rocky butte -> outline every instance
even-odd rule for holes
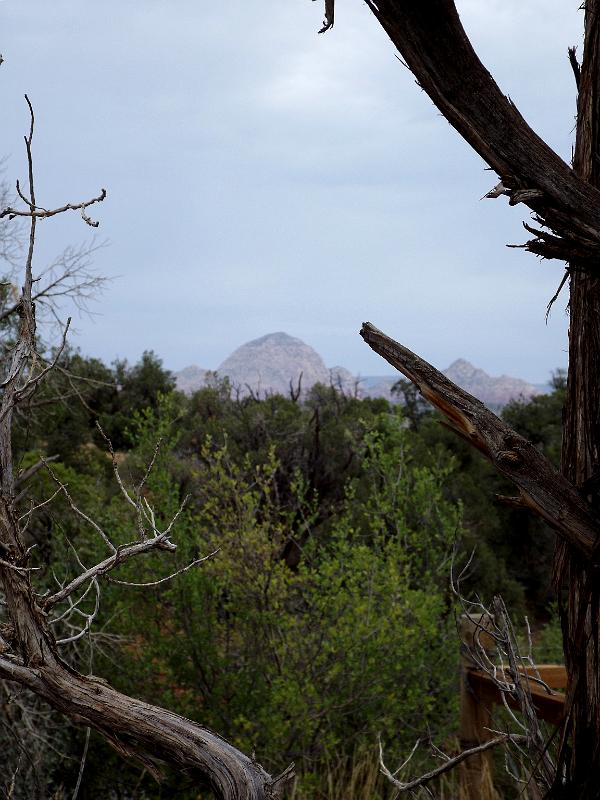
[[[178,389],[190,393],[206,385],[215,373],[220,377],[229,379],[234,390],[243,396],[252,393],[260,397],[272,394],[289,395],[291,386],[296,391],[300,380],[302,395],[317,383],[333,385],[342,391],[360,396],[382,397],[396,401],[390,390],[401,375],[393,375],[357,377],[343,367],[328,368],[318,352],[301,340],[282,332],[274,332],[246,343],[238,348],[212,372],[194,365],[175,373]],[[530,384],[520,379],[504,375],[495,378],[463,359],[457,359],[443,372],[446,376],[490,407],[499,408],[514,399],[528,399],[549,389]]]

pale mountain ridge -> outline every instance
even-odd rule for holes
[[[250,389],[259,395],[277,393],[287,394],[291,387],[297,387],[301,375],[302,388],[308,391],[315,383],[329,383],[329,371],[319,354],[311,347],[299,339],[282,332],[276,332],[248,342],[235,350],[216,370],[219,375],[228,377],[233,386]]]
[[[443,372],[447,377],[473,395],[489,405],[501,406],[513,399],[529,399],[540,392],[534,386],[520,379],[505,375],[492,377],[483,370],[475,367],[464,359],[458,358]]]
[[[263,336],[241,345],[214,372],[193,365],[175,373],[178,388],[186,393],[191,393],[206,385],[215,374],[229,379],[235,391],[243,396],[252,393],[261,397],[271,394],[289,395],[291,389],[296,391],[301,380],[302,395],[317,383],[334,386],[345,392],[364,397],[383,397],[392,401],[398,400],[391,393],[392,386],[400,376],[370,376],[362,378],[355,376],[347,369],[339,366],[328,368],[320,355],[302,340],[281,331]],[[499,408],[514,399],[528,399],[541,392],[540,388],[520,379],[505,375],[494,377],[460,357],[443,372],[446,376],[489,406]]]

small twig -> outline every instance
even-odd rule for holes
[[[107,195],[106,189],[102,189],[99,195],[87,201],[75,204],[69,203],[54,209],[46,209],[36,205],[33,196],[30,202],[21,192],[17,184],[17,190],[21,198],[28,206],[29,210],[21,210],[11,207],[5,208],[0,214],[0,219],[7,217],[10,219],[17,217],[21,217],[42,219],[51,217],[72,210],[74,211],[79,210],[85,223],[92,227],[97,228],[100,222],[92,220],[85,212],[85,209],[96,203],[103,202]]]
[[[33,465],[19,473],[15,481],[15,488],[26,482],[48,463],[54,462],[59,459],[60,455],[52,455],[40,460]]]
[[[94,528],[111,551],[116,554],[117,550],[109,538],[98,524],[80,509],[74,502],[65,484],[64,485],[46,462],[45,464],[46,468],[54,481],[65,496],[72,510]]]
[[[147,481],[153,469],[157,459],[160,449],[162,442],[162,437],[160,437],[157,442],[152,456],[144,475],[136,490],[136,495],[140,496],[143,488]]]
[[[92,583],[96,591],[96,599],[94,609],[90,615],[82,614],[86,620],[84,628],[74,635],[66,638],[57,640],[56,645],[62,645],[76,641],[83,637],[87,633],[90,631],[93,622],[98,613],[100,605],[100,588],[96,577],[92,577]]]
[[[215,556],[220,550],[218,547],[217,549],[205,557],[199,558],[189,563],[189,564],[165,577],[149,582],[135,582],[125,581],[108,577],[107,580],[112,583],[130,587],[152,587],[169,581],[180,575],[185,573],[197,565]]]
[[[124,485],[119,471],[115,453],[110,438],[105,433],[98,420],[96,420],[96,426],[101,435],[104,439],[106,443],[111,456],[114,475],[121,492],[128,503],[138,511],[139,506],[131,496]]]
[[[55,368],[66,346],[67,336],[71,322],[71,318],[69,317],[64,328],[61,343],[53,360],[37,374],[28,379],[25,384],[16,391],[16,402],[31,395],[35,389],[47,374]]]
[[[579,91],[581,79],[581,66],[578,61],[576,55],[577,46],[573,46],[568,48],[568,58],[574,74],[577,90]]]
[[[81,784],[86,761],[90,738],[91,728],[87,726],[86,732],[84,748],[81,759],[77,780],[71,800],[77,800],[78,795]]]
[[[386,766],[383,759],[383,751],[381,740],[379,740],[379,763],[382,774],[400,791],[411,791],[420,787],[443,774],[453,769],[463,761],[472,756],[480,754],[491,748],[508,743],[518,743],[526,741],[528,737],[517,734],[504,734],[481,744],[463,751],[456,756],[449,759],[435,769],[422,775],[415,779],[405,783],[393,776],[399,773],[399,769],[393,774]],[[401,767],[405,767],[416,750],[419,743],[418,741],[411,754]]]
[[[176,545],[168,541],[166,532],[151,539],[119,547],[114,554],[86,570],[57,592],[45,598],[42,602],[44,608],[48,609],[67,598],[89,580],[103,575],[119,566],[134,557],[155,549],[160,549],[172,551],[176,551]]]
[[[66,619],[73,613],[78,610],[78,606],[83,602],[93,587],[92,580],[88,585],[88,586],[76,602],[73,603],[69,595],[68,599],[69,603],[69,606],[61,615],[49,621],[52,626]]]
[[[11,563],[0,558],[0,566],[19,572],[25,573],[40,570],[42,567],[22,567]]]
[[[558,288],[553,296],[549,302],[547,306],[545,317],[546,325],[548,322],[549,314],[554,303],[558,298],[562,289],[570,276],[570,271],[567,266],[564,273]]]

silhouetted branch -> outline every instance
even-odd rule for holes
[[[448,121],[498,175],[511,204],[525,203],[555,235],[556,240],[550,247],[543,239],[526,247],[546,257],[569,260],[574,248],[586,253],[586,269],[596,272],[600,253],[600,191],[576,174],[528,125],[511,99],[503,94],[476,54],[464,30],[453,0],[429,0],[425,3],[411,0],[365,0],[418,82]],[[333,2],[326,2],[326,23],[333,18]]]

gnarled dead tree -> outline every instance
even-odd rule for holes
[[[16,476],[13,460],[12,422],[15,412],[24,406],[59,360],[69,323],[63,329],[62,342],[52,363],[47,363],[37,351],[33,262],[37,220],[72,211],[79,211],[86,225],[98,226],[90,215],[89,207],[104,200],[105,190],[89,201],[48,209],[39,205],[35,193],[32,149],[34,114],[28,99],[31,120],[30,130],[25,139],[28,170],[28,188],[16,187],[24,207],[4,209],[0,218],[24,218],[30,227],[22,290],[14,311],[19,317],[18,332],[0,388],[0,678],[28,689],[77,723],[99,731],[122,755],[138,760],[157,777],[165,763],[196,777],[199,786],[209,786],[221,800],[276,800],[294,774],[291,768],[277,778],[270,777],[257,761],[240,752],[220,736],[179,715],[117,692],[104,679],[79,673],[66,661],[64,648],[89,634],[98,610],[103,579],[124,562],[152,551],[175,552],[174,537],[178,514],[161,527],[157,515],[142,494],[147,475],[137,487],[126,487],[113,456],[114,474],[124,502],[130,507],[133,519],[131,542],[119,543],[77,505],[66,486],[55,476],[49,463],[41,463],[55,479],[57,493],[62,493],[82,523],[89,526],[106,550],[106,557],[89,568],[78,561],[81,571],[50,594],[35,585],[36,570],[32,563],[32,548],[27,548],[23,536],[36,507],[25,510],[18,504],[25,475]],[[205,559],[199,559],[158,581],[168,580]]]
[[[523,203],[533,212],[534,225],[524,225],[533,237],[522,246],[541,257],[567,261],[566,276],[570,284],[569,372],[564,424],[561,476],[533,452],[533,448],[426,364],[367,324],[361,331],[366,341],[419,386],[429,401],[438,407],[457,431],[492,460],[497,468],[516,483],[522,502],[552,525],[559,535],[555,570],[562,615],[565,657],[568,674],[567,707],[553,797],[600,798],[600,574],[599,570],[600,404],[600,160],[600,0],[588,0],[581,7],[585,12],[585,41],[581,66],[572,47],[568,53],[579,93],[574,162],[571,168],[530,128],[510,98],[504,95],[478,58],[462,26],[453,0],[365,0],[423,89],[454,128],[492,168],[501,180],[488,197],[506,196],[512,205]],[[333,1],[327,2],[324,30],[333,24]]]

